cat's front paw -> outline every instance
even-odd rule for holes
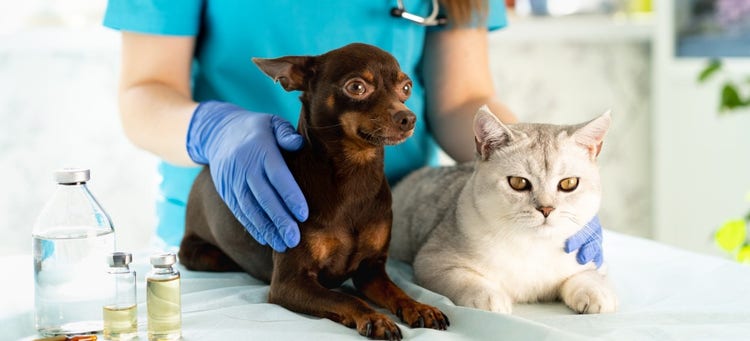
[[[511,314],[513,302],[509,296],[503,293],[483,288],[476,288],[472,287],[463,291],[454,299],[454,303],[461,306],[481,309],[504,314]]]
[[[574,290],[570,298],[566,300],[566,304],[572,309],[578,313],[585,314],[594,314],[616,312],[618,303],[616,295],[609,287],[582,287]]]

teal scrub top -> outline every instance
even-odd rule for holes
[[[422,166],[436,164],[438,148],[428,130],[426,122],[424,90],[420,73],[421,54],[426,32],[431,29],[401,18],[390,16],[390,9],[397,5],[395,0],[358,0],[336,1],[275,0],[271,1],[237,0],[109,0],[104,19],[104,25],[114,29],[141,33],[178,36],[195,36],[197,41],[192,71],[193,97],[195,101],[219,100],[236,104],[250,111],[276,114],[296,125],[301,107],[298,92],[287,92],[260,71],[251,61],[252,57],[272,58],[290,55],[318,55],[353,42],[360,42],[375,45],[393,54],[402,68],[414,81],[412,95],[406,104],[418,116],[414,134],[402,144],[385,147],[385,170],[390,182],[394,183],[411,171]],[[158,168],[162,177],[159,188],[157,235],[169,245],[179,245],[184,231],[185,206],[191,186],[201,167],[178,167],[161,161]],[[487,27],[491,30],[506,26],[505,4],[500,0],[490,0]],[[426,17],[431,11],[432,0],[404,0],[405,10]]]

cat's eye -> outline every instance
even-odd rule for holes
[[[564,179],[560,181],[558,185],[558,189],[564,192],[570,192],[576,189],[578,185],[579,181],[579,177],[570,177]]]
[[[517,191],[527,191],[531,189],[531,185],[530,182],[526,179],[521,177],[509,176],[508,178],[508,182],[511,187],[512,188]]]

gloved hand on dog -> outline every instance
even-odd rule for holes
[[[585,264],[593,260],[598,269],[603,264],[602,241],[602,228],[598,216],[596,216],[573,236],[566,240],[564,248],[565,252],[570,253],[578,249],[577,257],[576,258],[579,264]]]
[[[305,142],[289,122],[277,116],[251,112],[232,104],[215,101],[201,102],[193,113],[187,135],[187,151],[192,160],[199,164],[208,164],[213,181],[220,196],[237,219],[259,243],[270,246],[279,253],[298,244],[300,239],[298,221],[305,221],[308,216],[308,206],[300,189],[285,163],[279,148],[289,151],[299,150]]]

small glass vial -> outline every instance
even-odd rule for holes
[[[58,185],[56,190],[39,215],[32,231],[32,251],[34,262],[35,326],[39,334],[46,336],[84,334],[102,331],[101,308],[107,295],[105,256],[115,250],[115,240],[114,229],[110,218],[88,189],[87,184],[90,178],[90,171],[86,169],[68,169],[57,170],[53,176]]]
[[[107,258],[109,266],[108,271],[111,294],[103,307],[103,333],[104,339],[113,340],[129,340],[137,337],[137,311],[136,288],[136,272],[128,267],[132,260],[131,253],[120,252],[111,253]]]
[[[181,311],[180,272],[173,267],[177,259],[175,253],[166,253],[151,256],[150,261],[153,267],[146,277],[147,283],[146,291],[147,295],[148,340],[176,340],[181,338]]]

